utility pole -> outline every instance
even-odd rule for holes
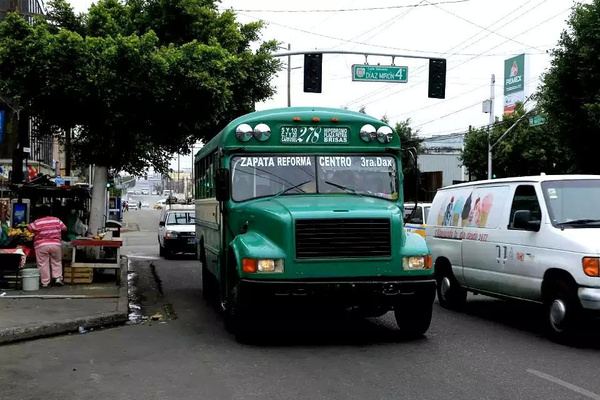
[[[492,154],[491,133],[492,133],[495,121],[494,109],[495,87],[495,76],[493,73],[491,77],[490,102],[490,119],[488,131],[488,174],[487,178],[492,180]]]
[[[287,68],[287,106],[291,108],[291,55],[288,55]],[[287,47],[288,51],[291,51],[291,45],[289,42]]]

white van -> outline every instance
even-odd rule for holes
[[[440,189],[434,198],[427,222],[426,239],[431,250],[435,266],[439,302],[445,308],[459,308],[466,300],[467,291],[503,298],[519,299],[540,303],[546,306],[550,333],[556,339],[568,339],[586,319],[581,318],[586,310],[597,313],[600,309],[600,176],[566,175],[542,176],[511,178],[460,184]]]
[[[431,203],[425,203],[417,202],[417,209],[418,210],[414,211],[415,207],[415,203],[404,203],[404,216],[405,222],[404,226],[406,231],[419,234],[420,236],[425,237],[425,232],[427,219],[431,208]]]

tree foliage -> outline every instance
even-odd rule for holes
[[[597,159],[597,152],[595,144],[600,133],[600,59],[598,55],[600,51],[600,0],[594,0],[587,4],[580,4],[575,6],[568,22],[568,28],[562,34],[557,47],[554,51],[550,69],[543,77],[543,83],[540,93],[540,103],[548,114],[549,122],[556,127],[556,132],[576,156],[572,158],[575,172],[600,174],[600,164]]]
[[[100,0],[84,14],[76,15],[66,0],[53,0],[49,6],[48,19],[31,25],[16,14],[10,14],[0,25],[0,92],[50,124],[63,129],[76,128],[73,143],[74,154],[79,163],[103,165],[137,174],[149,166],[165,172],[171,153],[189,151],[190,145],[199,140],[209,141],[228,121],[253,110],[255,102],[268,99],[274,92],[269,78],[280,69],[280,63],[269,54],[277,47],[274,41],[258,43],[261,23],[239,24],[232,10],[219,12],[213,0]]]
[[[531,113],[520,121],[492,150],[492,171],[498,177],[506,177],[532,175],[538,175],[542,172],[548,173],[570,173],[572,169],[567,150],[556,133],[552,125],[548,124],[530,127],[528,121],[528,116],[536,113]],[[493,144],[516,122],[525,114],[525,110],[520,103],[512,115],[504,116],[501,121],[496,121],[491,131],[486,127],[470,131],[465,138],[465,146],[461,156],[462,163],[468,170],[472,179],[487,179],[488,151],[488,133]]]

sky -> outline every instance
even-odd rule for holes
[[[489,121],[489,114],[483,113],[481,103],[491,96],[491,75],[496,74],[494,115],[502,115],[504,60],[518,54],[526,54],[529,72],[526,82],[526,92],[534,92],[551,61],[550,50],[555,47],[566,24],[573,0],[380,0],[376,2],[365,0],[306,0],[299,2],[264,0],[222,0],[220,9],[235,9],[240,23],[264,20],[262,40],[276,39],[287,50],[288,43],[293,51],[316,50],[336,50],[357,52],[395,54],[394,65],[408,66],[408,83],[352,82],[351,65],[365,63],[365,55],[327,54],[323,56],[323,91],[319,94],[303,92],[303,59],[301,55],[291,57],[291,106],[315,106],[346,107],[357,111],[364,105],[367,114],[380,118],[387,115],[392,124],[410,118],[413,129],[417,129],[422,137],[467,131],[470,124],[475,127],[486,125]],[[429,99],[427,95],[428,60],[401,57],[406,56],[447,58],[446,99]],[[270,100],[257,104],[258,110],[287,106],[287,71],[283,71],[272,79],[278,93]],[[392,65],[392,57],[368,56],[366,63],[371,64]],[[69,0],[77,12],[85,12],[93,0]],[[190,156],[182,158],[182,166],[189,167],[190,160]]]

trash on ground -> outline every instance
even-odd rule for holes
[[[78,330],[80,334],[88,333],[86,332],[88,331],[83,328],[85,327],[80,326]]]

